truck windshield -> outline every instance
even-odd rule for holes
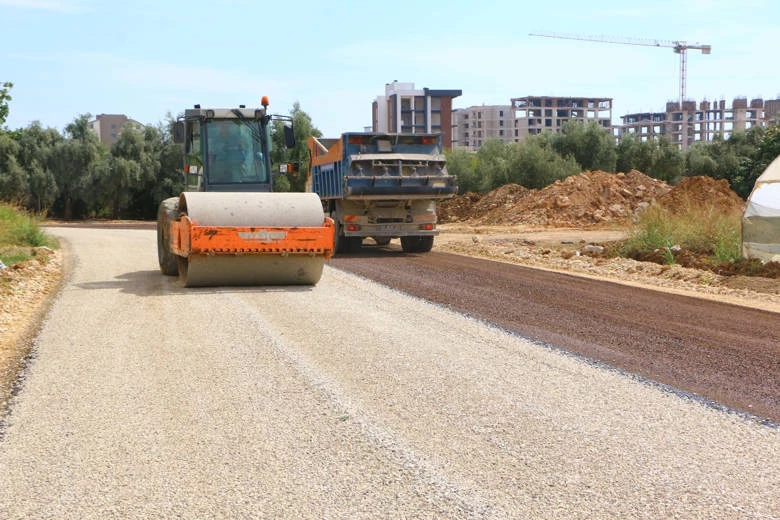
[[[263,144],[260,140],[262,133],[259,122],[246,120],[242,121],[230,119],[228,120],[214,120],[206,123],[207,143],[205,151],[207,157],[206,172],[210,183],[225,184],[256,183],[269,182],[269,178],[263,148]]]

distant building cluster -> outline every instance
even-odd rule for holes
[[[385,92],[372,102],[372,126],[365,130],[389,133],[442,133],[444,149],[461,148],[476,152],[488,139],[499,139],[505,143],[522,142],[526,137],[548,131],[559,132],[567,121],[593,122],[611,131],[617,140],[631,135],[642,141],[664,137],[682,149],[701,141],[712,141],[717,135],[727,138],[734,132],[747,130],[753,127],[780,123],[780,99],[772,100],[737,98],[728,107],[725,100],[677,103],[668,102],[664,112],[646,112],[621,115],[622,125],[612,125],[613,97],[531,96],[511,98],[509,105],[488,105],[454,108],[453,100],[462,95],[462,90],[450,89],[416,89],[414,83],[394,81],[385,85]],[[112,146],[128,121],[140,130],[145,126],[121,114],[101,114],[88,123],[102,142]]]
[[[530,96],[511,98],[509,105],[486,105],[457,108],[452,107],[453,99],[463,94],[461,90],[415,89],[414,83],[400,83],[396,81],[385,85],[385,95],[377,97],[372,106],[372,130],[376,132],[401,133],[443,132],[446,148],[464,148],[475,152],[489,139],[499,139],[506,143],[521,142],[529,135],[537,135],[545,131],[559,132],[567,121],[594,122],[608,130],[619,140],[626,136],[634,136],[643,141],[664,136],[682,149],[700,141],[712,141],[717,134],[727,139],[733,132],[780,122],[780,99],[772,100],[736,98],[728,107],[725,100],[676,103],[667,103],[665,112],[638,113],[621,116],[622,125],[612,125],[613,98],[602,97]]]
[[[100,141],[104,143],[109,147],[115,143],[126,123],[130,122],[136,129],[143,129],[144,125],[121,114],[98,114],[96,118],[88,123],[90,128],[96,132]]]

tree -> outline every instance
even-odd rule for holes
[[[446,160],[446,167],[449,174],[455,176],[458,181],[459,193],[473,192],[478,192],[481,188],[479,178],[476,172],[477,155],[463,148],[456,148],[449,152],[445,152]]]
[[[531,136],[520,144],[516,161],[513,166],[517,171],[517,183],[531,189],[540,189],[558,180],[562,180],[571,175],[575,175],[581,171],[580,166],[572,156],[563,157],[552,148],[547,141],[548,137],[541,136]]]
[[[80,116],[67,126],[65,130],[66,139],[55,146],[55,157],[52,163],[52,170],[55,176],[63,206],[63,214],[65,219],[72,219],[74,202],[78,200],[83,202],[85,183],[93,164],[98,158],[102,146],[95,132],[90,129],[88,124],[89,114]]]
[[[58,131],[52,128],[43,128],[39,122],[35,121],[26,128],[18,130],[16,134],[20,149],[18,154],[19,164],[27,171],[29,186],[29,197],[27,206],[37,212],[41,212],[50,208],[57,196],[58,192],[52,169],[52,162],[56,160],[55,149],[57,144],[65,139]]]
[[[552,148],[563,157],[573,157],[583,170],[601,170],[609,172],[615,172],[617,154],[614,138],[609,131],[594,121],[585,124],[578,121],[569,121],[563,124],[561,132],[553,134],[551,141]]]
[[[15,156],[10,156],[7,161],[4,171],[0,171],[0,198],[17,205],[24,205],[28,199],[29,193],[29,184],[27,178],[27,174],[19,164]]]
[[[17,141],[9,134],[0,132],[0,199],[15,204],[21,204],[25,202],[28,192],[28,188],[26,180],[26,175],[23,169],[19,164],[18,158],[21,148]]]
[[[175,121],[169,113],[166,122],[160,123],[155,127],[147,126],[144,132],[144,141],[145,159],[141,164],[141,183],[135,191],[132,207],[136,217],[147,218],[155,218],[158,206],[161,201],[169,197],[178,195],[184,188],[182,169],[183,147],[173,142],[173,128]]]
[[[684,162],[683,157],[679,149],[663,136],[657,139],[650,139],[642,142],[637,136],[629,135],[623,137],[617,148],[617,160],[616,165],[617,171],[626,172],[632,170],[637,170],[651,177],[668,182],[675,182],[682,177],[684,170]]]
[[[31,207],[38,213],[42,212],[49,209],[56,199],[58,193],[56,181],[54,175],[50,169],[35,161],[28,167],[28,171],[30,202]]]
[[[9,93],[10,89],[13,87],[13,83],[9,82],[3,82],[0,86],[0,127],[4,124],[6,120],[9,113],[9,103],[12,99]]]
[[[9,169],[9,165],[11,158],[16,159],[21,152],[21,148],[18,142],[10,133],[4,132],[0,132],[0,172],[6,171]]]
[[[516,146],[512,143],[505,143],[499,139],[487,139],[476,153],[476,166],[475,170],[476,176],[479,180],[479,191],[486,192],[508,183],[518,181],[517,176],[513,170],[514,156],[516,152]]]
[[[773,126],[761,132],[761,139],[757,147],[750,156],[744,159],[737,172],[730,180],[732,188],[737,194],[746,199],[754,187],[756,180],[764,171],[772,161],[780,155],[780,126]]]
[[[304,191],[309,167],[309,152],[307,142],[309,137],[322,137],[322,132],[312,125],[311,117],[300,108],[300,103],[296,101],[290,111],[296,143],[292,149],[285,149],[284,141],[283,121],[274,121],[272,129],[272,141],[271,160],[273,170],[278,173],[280,164],[287,163],[297,163],[299,167],[297,173],[288,173],[283,176],[287,178],[290,191]],[[281,191],[287,187],[279,176],[276,180],[275,191]]]

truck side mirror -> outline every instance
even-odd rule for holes
[[[173,133],[173,137],[174,143],[180,144],[185,142],[185,126],[183,121],[178,121],[174,123]]]
[[[296,141],[293,127],[288,125],[284,125],[284,133],[285,145],[288,149],[295,147]]]

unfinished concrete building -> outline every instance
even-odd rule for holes
[[[747,130],[754,126],[765,126],[771,123],[776,123],[780,114],[780,100],[765,101],[761,98],[753,99],[749,102],[746,98],[735,98],[730,106],[726,106],[725,100],[713,101],[702,101],[697,105],[695,101],[686,101],[681,106],[676,102],[667,103],[666,112],[640,113],[628,114],[621,117],[623,125],[618,128],[618,138],[628,135],[637,136],[642,142],[664,136],[683,150],[698,141],[712,141],[717,135],[727,138],[734,132]]]
[[[514,119],[510,105],[483,105],[453,110],[453,147],[465,148],[471,151],[477,151],[487,139],[499,139],[505,142],[512,142],[514,138]]]
[[[612,127],[612,98],[575,97],[529,96],[519,98],[511,98],[511,104],[514,122],[513,137],[514,142],[521,142],[529,135],[537,135],[545,131],[559,132],[567,121],[579,121],[585,123],[594,121],[607,130]]]

